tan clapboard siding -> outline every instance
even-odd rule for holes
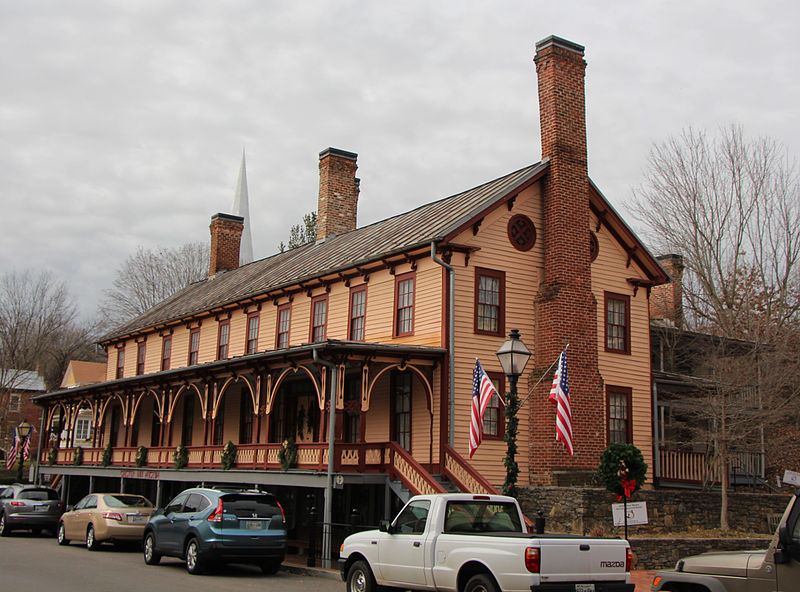
[[[155,402],[152,396],[147,396],[141,401],[136,417],[136,424],[138,427],[138,445],[150,446],[151,438],[152,422],[150,419],[153,414],[153,407]]]
[[[335,339],[344,340],[348,339],[348,327],[349,301],[350,289],[341,282],[337,282],[332,288],[328,300],[328,313],[326,333],[328,339]]]
[[[388,441],[390,436],[390,407],[389,394],[390,382],[386,373],[375,386],[373,390],[370,402],[370,408],[366,415],[365,432],[365,440],[368,442],[375,442]]]
[[[652,419],[649,332],[649,312],[646,288],[640,288],[634,298],[633,287],[626,278],[647,278],[634,262],[627,268],[627,254],[605,228],[601,228],[596,234],[599,246],[599,254],[592,266],[592,279],[593,291],[598,303],[598,359],[599,369],[605,385],[619,386],[632,389],[633,444],[640,449],[649,467],[653,467],[652,450]],[[605,336],[604,296],[606,291],[631,296],[631,355],[605,352],[604,340]]]
[[[243,355],[245,351],[246,329],[247,316],[242,309],[238,309],[231,312],[229,338],[228,357],[234,357]]]
[[[172,336],[172,341],[170,365],[170,369],[185,367],[188,361],[189,341],[190,330],[185,326],[175,327]]]
[[[145,342],[146,346],[145,353],[145,374],[155,372],[160,370],[161,357],[162,339],[156,332],[148,336]]]
[[[212,319],[205,319],[200,329],[200,335],[198,355],[198,362],[202,364],[216,360],[216,352],[219,328],[218,323]],[[188,356],[188,348],[187,350],[187,358]]]
[[[471,255],[468,266],[463,266],[463,260],[454,261],[456,272],[456,329],[455,382],[456,386],[455,433],[455,450],[468,459],[472,379],[475,357],[479,358],[486,372],[503,372],[495,353],[505,340],[510,329],[515,328],[520,330],[522,338],[531,344],[534,333],[533,299],[537,289],[543,261],[541,217],[541,196],[538,183],[519,194],[511,212],[505,207],[498,208],[484,219],[476,236],[470,228],[452,242],[478,247]],[[487,336],[474,333],[474,280],[476,266],[505,272],[506,304],[506,318],[504,336]],[[506,473],[503,461],[508,447],[504,441],[487,439],[480,445],[471,462],[495,486],[502,486]],[[512,248],[507,235],[507,224],[510,217],[519,213],[527,215],[534,221],[538,235],[534,248],[524,253]],[[526,442],[529,434],[529,413],[522,408],[517,416],[519,420],[517,461],[520,468],[518,484],[523,485],[528,483],[529,466]],[[518,389],[522,399],[527,393],[527,382],[524,376],[519,381]]]
[[[395,279],[386,269],[370,275],[367,292],[367,305],[365,325],[365,341],[370,342],[388,342],[392,340]],[[400,266],[398,273],[404,273],[409,270],[409,266]]]

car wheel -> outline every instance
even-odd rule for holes
[[[487,574],[477,574],[468,580],[467,584],[463,592],[500,592],[492,577]]]
[[[4,513],[0,513],[0,536],[7,536],[10,534],[11,530],[8,524],[6,517]]]
[[[69,545],[70,540],[66,538],[65,527],[63,522],[60,522],[57,529],[57,538],[58,544],[64,546]]]
[[[95,536],[95,530],[91,523],[88,527],[86,537],[86,548],[91,551],[97,551],[100,545]]]
[[[281,561],[275,560],[271,560],[260,563],[260,567],[263,573],[270,575],[277,573],[281,565]]]
[[[188,542],[185,549],[185,562],[187,570],[190,574],[196,575],[204,572],[204,561],[201,559],[200,554],[199,544],[196,538],[191,538]]]
[[[156,565],[160,562],[162,555],[156,551],[156,541],[153,532],[148,532],[144,538],[143,547],[143,552],[144,560],[147,565]]]
[[[359,560],[353,563],[347,573],[346,588],[347,592],[377,592],[377,587],[374,577],[368,564],[364,561]]]

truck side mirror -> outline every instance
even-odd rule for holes
[[[784,564],[789,562],[790,558],[789,547],[791,544],[791,536],[786,524],[780,524],[778,532],[778,545],[773,557],[775,564]]]
[[[384,532],[389,534],[393,534],[395,531],[391,524],[388,520],[381,520],[379,523],[379,531]]]

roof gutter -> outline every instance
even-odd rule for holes
[[[455,284],[454,267],[446,263],[437,257],[436,252],[436,241],[431,241],[431,257],[434,262],[445,268],[448,272],[448,342],[447,346],[448,356],[448,390],[449,412],[449,424],[448,443],[452,448],[454,444],[454,380],[455,376],[454,355],[454,331],[455,327],[454,318],[454,312],[455,306],[454,302]]]

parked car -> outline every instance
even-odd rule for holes
[[[256,490],[193,488],[184,491],[177,496],[163,509],[155,510],[145,528],[143,543],[144,560],[147,565],[157,565],[163,555],[184,559],[188,573],[202,574],[211,563],[246,563],[259,565],[264,573],[272,574],[278,570],[285,556],[287,542],[285,518],[282,507],[272,494]]]
[[[59,545],[68,545],[71,540],[83,540],[88,550],[97,550],[102,542],[141,541],[146,523],[155,508],[149,500],[139,495],[116,493],[93,493],[82,498],[73,508],[62,515],[58,524],[57,537]]]
[[[64,511],[65,505],[60,499],[57,491],[52,488],[34,485],[12,484],[5,489],[0,495],[0,536],[8,536],[12,530],[29,530],[37,536],[44,529],[55,531],[60,517]]]

